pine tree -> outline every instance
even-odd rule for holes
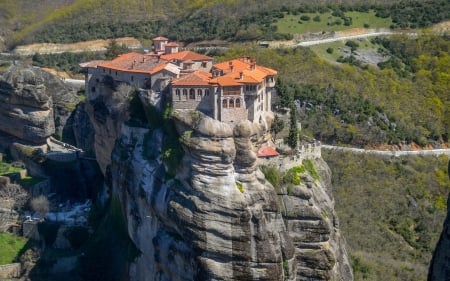
[[[286,141],[290,148],[294,149],[297,147],[298,141],[298,135],[299,135],[297,123],[296,110],[295,106],[291,106],[290,109],[290,123],[289,132]]]

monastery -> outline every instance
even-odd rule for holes
[[[153,38],[153,51],[142,54],[133,52],[121,55],[110,61],[93,61],[81,64],[86,70],[86,90],[89,97],[96,96],[99,88],[106,78],[112,79],[117,83],[123,83],[157,93],[166,94],[174,109],[188,109],[197,110],[217,120],[231,124],[235,124],[245,119],[255,122],[260,122],[264,112],[271,112],[271,98],[274,91],[276,71],[272,69],[258,65],[248,57],[244,57],[224,62],[213,64],[213,58],[190,51],[179,51],[179,45],[163,37]]]

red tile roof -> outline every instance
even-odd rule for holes
[[[187,61],[185,60],[202,61],[212,61],[213,58],[211,57],[200,54],[190,51],[181,51],[181,52],[170,54],[165,54],[161,55],[161,59],[168,60],[166,61],[174,60]]]
[[[243,83],[261,83],[265,77],[270,76],[276,75],[278,71],[262,66],[256,65],[256,63],[249,60],[248,58],[244,57],[245,58],[236,59],[229,61],[222,62],[214,65],[213,68],[222,70],[225,75],[231,75],[234,77],[239,77],[241,71],[243,74],[243,79],[240,81]],[[254,65],[254,67],[251,66]]]
[[[103,67],[107,69],[122,71],[140,73],[147,73],[152,74],[167,68],[168,62],[164,60],[161,60],[154,56],[147,54],[141,54],[132,52],[130,53],[123,54],[114,59],[110,61],[106,61],[98,65],[99,67]]]
[[[276,150],[271,147],[267,146],[268,147],[263,147],[258,150],[257,155],[259,157],[273,157],[281,155],[276,151]]]
[[[211,74],[201,71],[195,71],[193,72],[185,75],[177,79],[172,80],[172,85],[175,86],[208,86],[210,85],[209,81],[211,76],[209,75]]]

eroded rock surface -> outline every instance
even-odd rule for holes
[[[56,133],[61,135],[66,120],[75,107],[79,100],[75,90],[67,86],[58,78],[46,72],[39,68],[19,65],[13,65],[0,79],[0,122],[2,125],[0,130],[27,142],[40,144],[45,143],[46,138]]]
[[[146,129],[123,126],[112,155],[111,172],[112,195],[120,199],[127,218],[129,235],[142,254],[131,266],[130,277],[134,280],[352,280],[352,274],[338,227],[337,219],[333,209],[333,201],[330,195],[330,172],[324,161],[319,159],[314,162],[321,179],[316,181],[306,174],[301,184],[289,191],[284,187],[277,192],[266,180],[257,166],[253,145],[265,139],[266,126],[244,122],[234,128],[195,112],[177,111],[174,115],[176,126],[181,137],[185,152],[175,178],[168,177],[161,155],[163,144],[167,140],[162,128]],[[143,151],[150,148],[153,152],[151,158]]]

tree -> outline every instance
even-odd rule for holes
[[[293,149],[295,149],[297,147],[298,141],[298,135],[299,135],[297,123],[296,110],[295,106],[291,106],[290,111],[290,124],[288,136],[286,140],[287,144]]]
[[[107,48],[107,52],[106,50],[105,56],[107,59],[111,59],[115,58],[119,55],[125,53],[129,51],[128,47],[125,44],[119,45],[116,40],[112,40],[106,48]]]
[[[39,213],[42,219],[49,210],[49,200],[43,195],[39,195],[41,196],[36,197],[31,200],[31,206],[32,210]]]
[[[271,126],[270,132],[272,133],[272,138],[274,142],[277,138],[276,139],[277,134],[281,132],[284,128],[284,121],[276,115],[275,116],[273,122]]]
[[[21,185],[17,184],[8,183],[0,188],[0,200],[7,205],[10,210],[20,210],[25,204],[28,201],[29,197],[28,193]]]

